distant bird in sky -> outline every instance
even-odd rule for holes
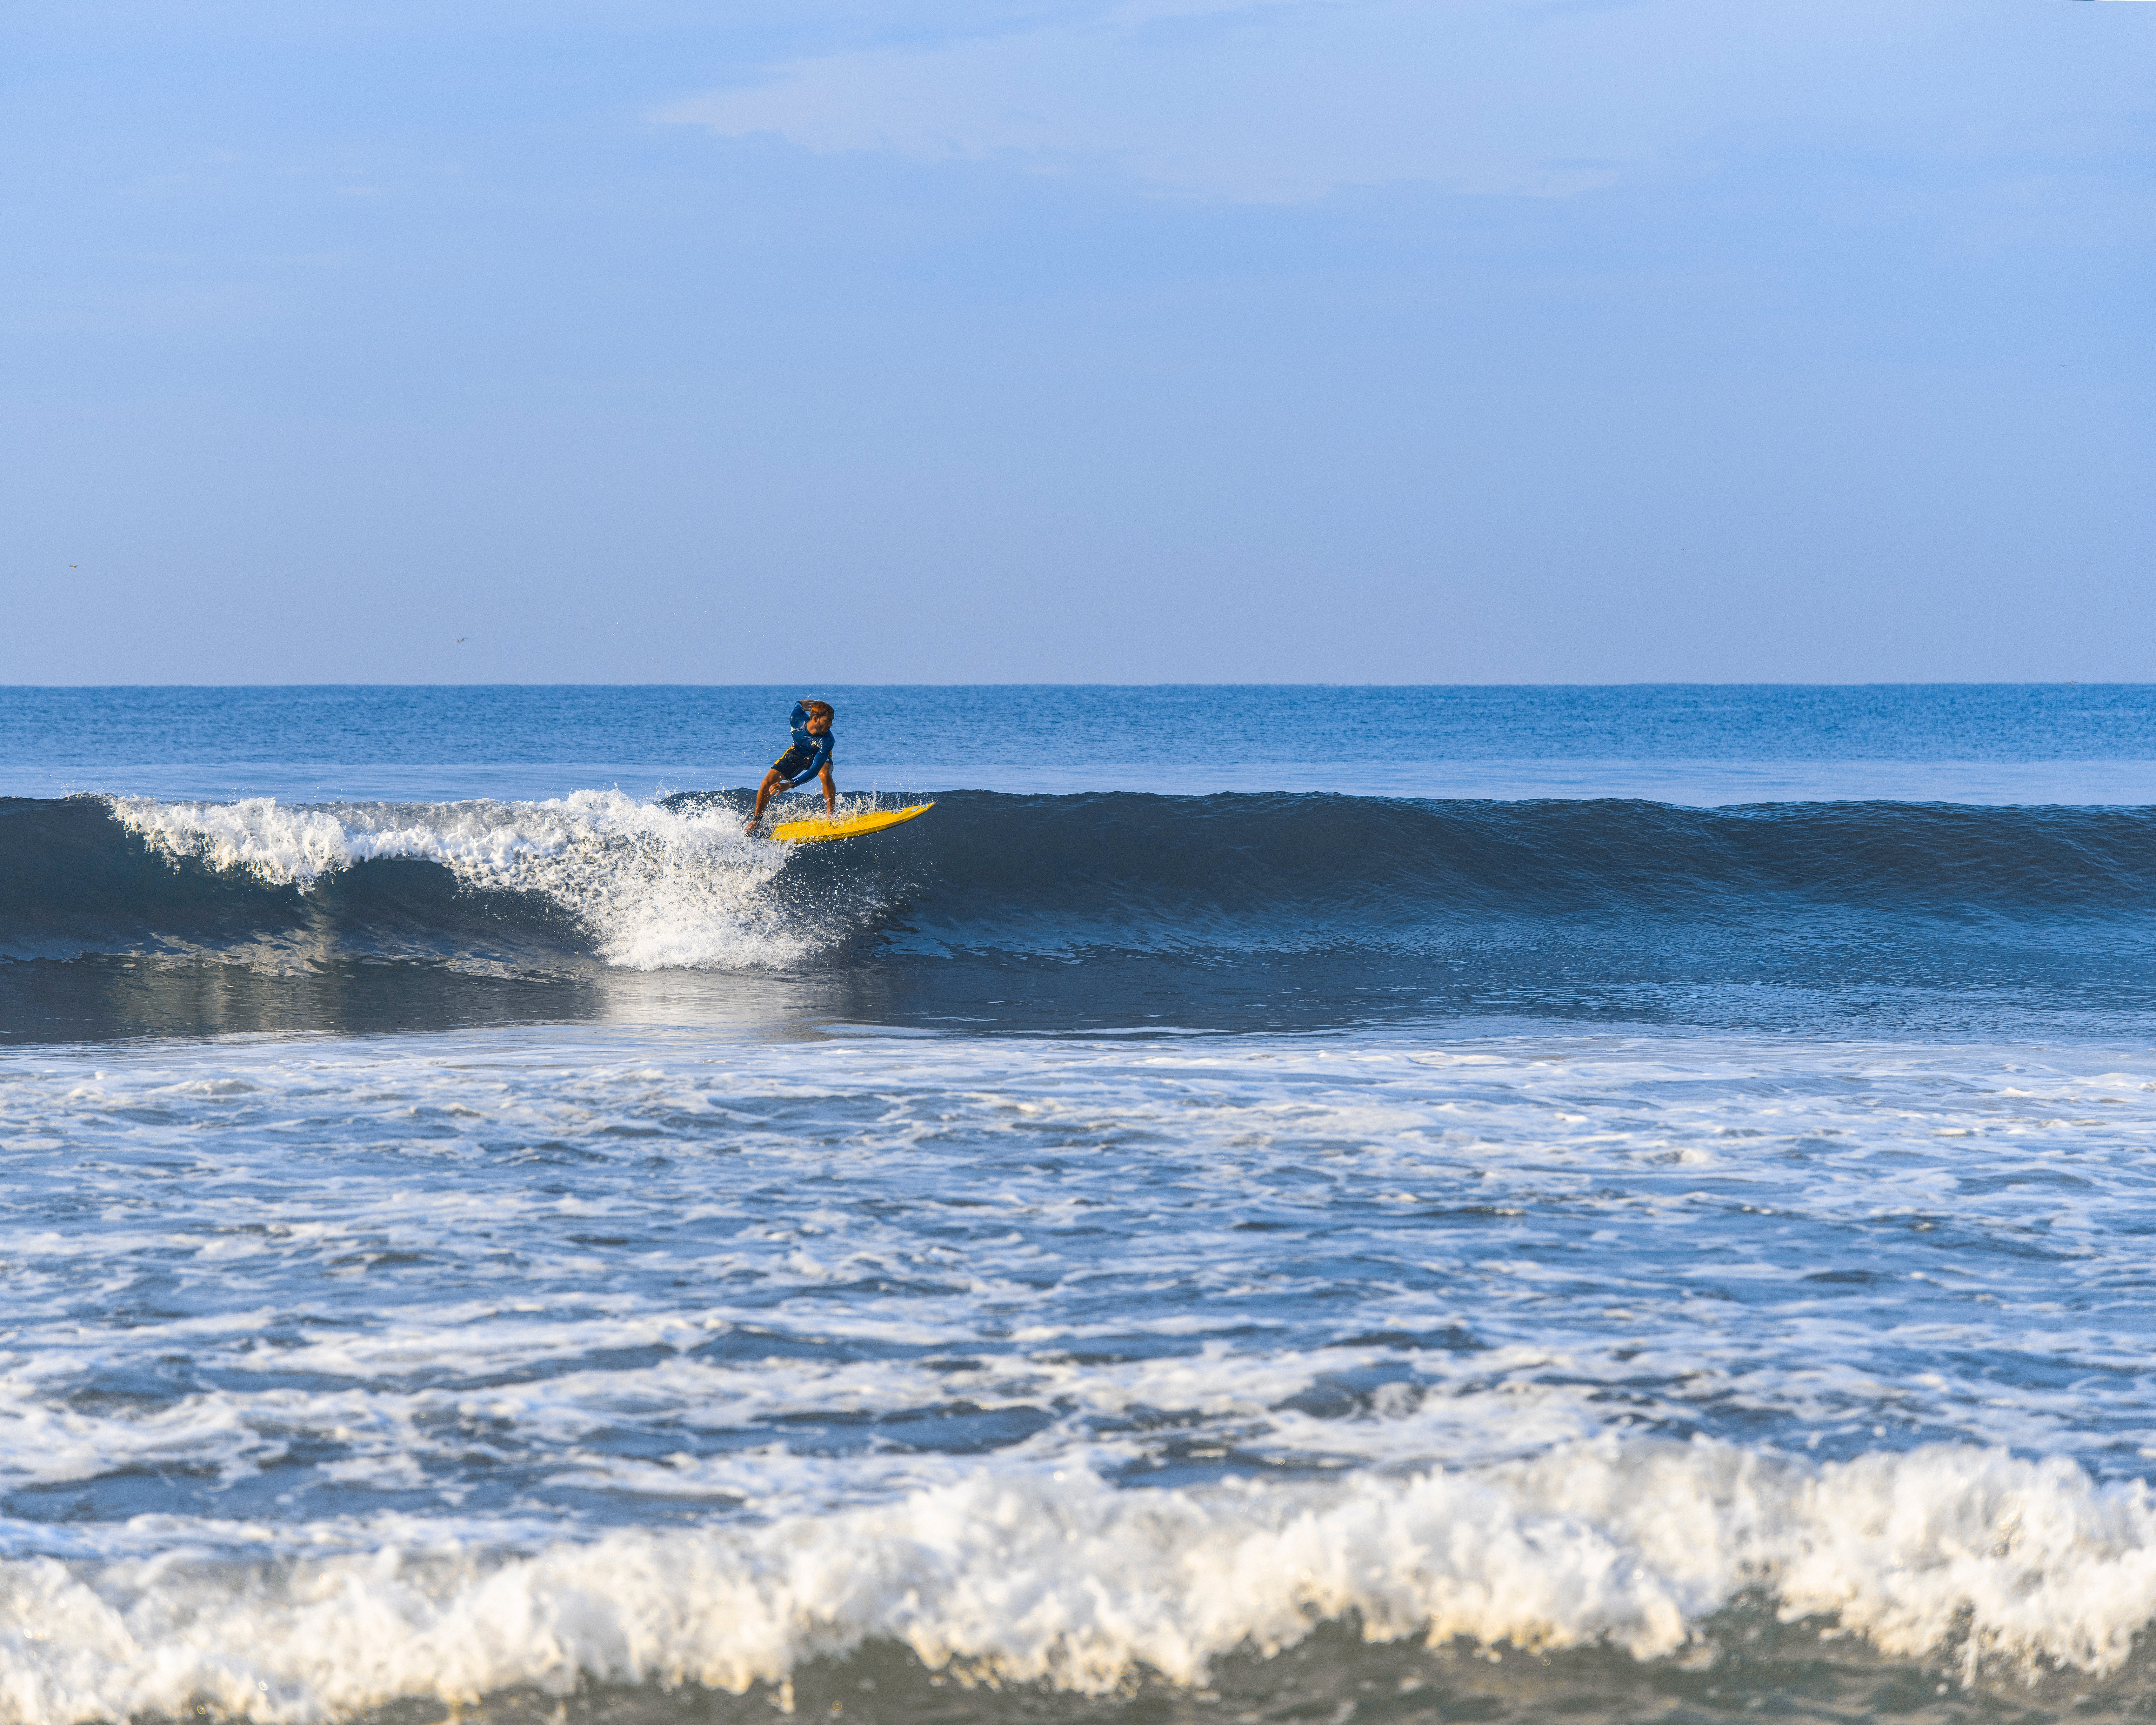
[[[467,638],[463,637],[456,638],[456,644],[462,644]]]

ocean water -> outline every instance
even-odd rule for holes
[[[929,816],[868,839],[792,850],[742,833],[749,786],[783,742],[790,690],[6,690],[0,704],[0,1719],[33,1725],[100,1720],[869,1721],[2087,1720],[2156,1714],[2156,688],[837,690],[839,785],[850,806],[935,798]]]

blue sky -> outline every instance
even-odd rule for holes
[[[2156,678],[2156,5],[2126,0],[947,0],[284,4],[23,0],[0,23],[4,437],[8,681],[1850,680]]]

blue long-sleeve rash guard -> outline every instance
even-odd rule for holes
[[[810,716],[805,706],[797,702],[789,718],[793,743],[793,752],[806,752],[812,757],[805,769],[786,781],[789,788],[816,777],[832,758],[834,742],[834,730],[828,730],[820,738],[812,736],[806,728]]]

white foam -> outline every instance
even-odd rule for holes
[[[172,803],[121,797],[110,803],[120,822],[173,859],[190,859],[221,871],[246,872],[269,885],[311,888],[324,876],[372,860],[404,859],[438,863],[470,888],[536,892],[568,912],[593,934],[605,960],[629,969],[783,966],[850,932],[855,920],[824,906],[804,906],[767,890],[792,858],[793,849],[743,834],[739,813],[723,804],[680,809],[608,791],[585,790],[550,802],[290,806],[264,797],[228,803]]]
[[[469,1401],[497,1420],[536,1490],[562,1470],[619,1486],[623,1515],[643,1491],[735,1496],[777,1514],[888,1491],[894,1476],[844,1454],[805,1472],[633,1445],[593,1455],[594,1433],[791,1432],[798,1422],[932,1414],[954,1399],[1024,1414],[1028,1459],[1158,1466],[1171,1438],[1279,1465],[1400,1469],[1502,1461],[1612,1429],[1707,1430],[1845,1455],[1873,1429],[2073,1455],[2110,1472],[2156,1447],[2142,1299],[2156,1102],[2148,1063],[1976,1050],[1781,1050],[1745,1041],[1546,1044],[1455,1051],[1402,1045],[1142,1046],[975,1041],[724,1045],[581,1029],[334,1043],[164,1045],[24,1056],[0,1068],[0,1177],[14,1326],[0,1348],[0,1486],[55,1484],[154,1465],[241,1481],[307,1449],[375,1468],[413,1454],[461,1489],[459,1415]],[[95,1393],[178,1355],[214,1373],[151,1408]],[[1264,1214],[1324,1231],[1340,1280],[1234,1222]],[[168,1290],[156,1307],[98,1316],[121,1266]],[[531,1145],[574,1153],[574,1190],[536,1174]],[[1869,1289],[1807,1279],[1851,1264],[1880,1275]],[[2043,1121],[2102,1106],[2102,1126],[2054,1131]],[[767,1330],[814,1340],[807,1352],[741,1340]],[[949,1474],[917,1460],[900,1488]]]
[[[397,1547],[240,1570],[180,1554],[99,1564],[38,1559],[0,1565],[10,1625],[0,1639],[0,1712],[23,1725],[59,1725],[205,1703],[256,1718],[305,1721],[418,1695],[457,1702],[517,1684],[564,1692],[583,1678],[747,1687],[875,1638],[902,1643],[928,1665],[1102,1694],[1142,1669],[1195,1685],[1223,1654],[1291,1645],[1318,1621],[1357,1613],[1368,1640],[1466,1638],[1546,1651],[1605,1643],[1645,1659],[1673,1655],[1743,1589],[1766,1586],[1787,1618],[1826,1614],[1891,1656],[1950,1655],[1967,1675],[1986,1665],[2115,1671],[2156,1607],[2156,1515],[2145,1486],[2098,1486],[2076,1466],[1958,1446],[1810,1468],[1715,1445],[1625,1444],[1605,1439],[1505,1466],[1398,1479],[1365,1475],[1327,1486],[1121,1491],[1081,1471],[985,1472],[886,1505],[754,1527],[676,1532],[624,1532],[519,1557]]]

